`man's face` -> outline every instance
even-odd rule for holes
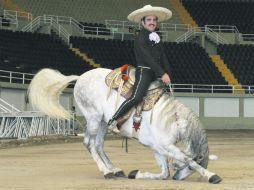
[[[143,27],[149,31],[152,32],[154,32],[157,26],[157,17],[155,16],[146,16],[144,20],[142,22]]]

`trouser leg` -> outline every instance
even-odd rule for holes
[[[136,78],[133,89],[133,93],[131,97],[125,100],[118,109],[117,111],[112,118],[114,120],[116,120],[125,114],[134,106],[140,102],[145,95],[151,83],[154,79],[153,73],[150,70],[142,68],[137,68],[135,78]]]

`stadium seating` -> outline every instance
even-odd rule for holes
[[[56,37],[45,34],[22,32],[16,32],[5,30],[0,30],[0,69],[21,72],[34,73],[42,68],[49,67],[59,70],[65,74],[81,74],[86,71],[91,69],[91,66],[73,53],[68,46],[64,44]],[[166,54],[172,69],[172,74],[171,78],[174,84],[227,84],[218,71],[203,48],[196,44],[186,43],[182,43],[178,44],[173,42],[165,42],[164,45]],[[119,40],[77,37],[73,36],[71,39],[72,46],[80,49],[80,51],[86,53],[88,57],[92,59],[103,67],[113,69],[121,66],[125,63],[136,66],[135,56],[133,49],[133,40],[127,40],[123,41]]]
[[[134,0],[123,1],[115,0],[109,0],[105,1],[101,0],[55,0],[12,0],[17,4],[25,10],[32,13],[35,16],[39,16],[45,14],[64,16],[70,16],[74,18],[79,21],[95,23],[105,23],[105,19],[114,20],[127,20],[127,15],[134,10],[139,8],[147,4],[150,4],[154,6],[161,6],[166,7],[172,9],[169,0],[144,0],[140,1]],[[176,16],[169,22],[177,23],[175,19],[178,16]]]
[[[227,83],[215,67],[205,50],[198,45],[197,44],[185,43],[178,44],[174,43],[170,43],[166,42],[168,43],[164,43],[165,49],[168,59],[173,71],[171,76],[173,83],[184,84],[221,84],[226,85]],[[76,37],[72,37],[71,40],[73,47],[77,47],[83,52],[94,59],[98,63],[105,67],[113,69],[127,63],[136,66],[134,51],[133,50],[133,41],[108,40],[91,38]]]
[[[112,39],[107,40],[96,38],[87,38],[71,36],[71,42],[73,46],[78,48],[83,52],[87,54],[88,56],[92,58],[103,67],[112,69],[115,68],[122,66],[124,64],[136,65],[135,60],[135,58],[133,50],[133,41],[132,41],[110,40]]]
[[[254,1],[227,1],[220,0],[222,1],[202,0],[182,0],[183,4],[192,16],[199,26],[210,25],[234,25],[238,28],[241,33],[251,34],[254,33],[254,27],[253,23],[254,19]]]
[[[253,85],[254,83],[254,76],[253,72],[254,68],[254,54],[253,56],[254,49],[254,45],[219,45],[217,52],[222,58],[227,65],[237,78],[242,85]]]
[[[204,49],[197,44],[185,43],[178,44],[174,43],[165,43],[164,46],[170,63],[173,69],[173,80],[175,83],[186,84],[227,84],[210,59],[208,55]]]
[[[52,36],[46,34],[18,32],[15,32],[7,30],[0,30],[0,69],[5,70],[16,71],[21,72],[34,73],[38,71],[39,69],[47,67],[60,70],[63,74],[81,74],[86,71],[91,69],[90,65],[86,63],[79,57],[69,50],[68,46],[62,43],[62,41]]]

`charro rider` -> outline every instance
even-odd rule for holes
[[[161,7],[152,7],[151,5],[147,5],[142,8],[134,11],[126,17],[130,20],[137,23],[141,23],[143,27],[134,42],[134,50],[136,58],[137,65],[135,77],[135,82],[133,88],[133,93],[131,97],[125,100],[108,123],[108,129],[116,133],[120,132],[117,127],[117,119],[125,114],[134,106],[138,104],[146,93],[149,87],[152,82],[159,78],[167,85],[171,82],[170,77],[170,66],[162,45],[159,35],[155,31],[158,22],[164,21],[170,19],[172,15],[171,11],[165,8]]]

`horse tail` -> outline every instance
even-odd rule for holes
[[[59,102],[59,97],[62,92],[68,85],[71,81],[74,81],[78,80],[79,76],[74,75],[66,76],[60,73],[59,71],[51,69],[43,69],[37,73],[32,80],[29,86],[28,92],[29,94],[29,100],[34,110],[38,110],[41,111],[51,117],[56,117],[64,119],[70,119],[71,117],[70,113],[61,106]]]

